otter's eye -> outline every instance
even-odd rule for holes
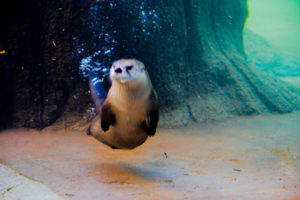
[[[131,64],[130,66],[126,66],[126,71],[128,71],[132,69],[133,67]]]

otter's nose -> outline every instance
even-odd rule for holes
[[[122,69],[120,68],[118,68],[114,71],[117,73],[122,73]]]

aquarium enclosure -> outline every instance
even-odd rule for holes
[[[0,188],[3,198],[20,199],[24,194],[17,188],[22,186],[24,192],[35,186],[31,178],[41,182],[27,196],[49,195],[56,199],[257,199],[300,199],[300,193],[300,0],[104,0],[39,0],[5,0],[0,3],[1,27],[0,38]],[[105,93],[111,89],[110,70],[113,62],[123,58],[134,58],[144,63],[147,72],[158,97],[159,111],[159,121],[156,135],[139,147],[130,151],[112,150],[85,134],[93,119],[100,113],[93,101],[89,82],[99,84]],[[151,124],[150,110],[146,112],[145,125]],[[11,168],[25,175],[20,183],[18,176]],[[110,123],[111,128],[119,123]]]

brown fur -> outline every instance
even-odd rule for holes
[[[148,136],[154,135],[156,130],[158,119],[158,104],[157,97],[147,73],[144,68],[141,72],[146,77],[142,80],[134,84],[130,81],[124,83],[112,79],[112,85],[109,91],[106,99],[100,109],[97,109],[98,113],[89,128],[90,134],[103,143],[113,148],[128,149],[132,149],[144,143]],[[133,60],[134,65],[135,63],[140,61]]]

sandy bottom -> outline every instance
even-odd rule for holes
[[[0,133],[0,162],[10,166],[27,176],[42,182],[64,198],[73,200],[120,199],[211,199],[234,199],[293,200],[300,199],[300,112],[284,115],[260,116],[230,120],[223,123],[172,130],[160,129],[156,136],[148,139],[146,143],[137,149],[129,151],[119,150],[113,150],[81,132],[67,131],[53,131],[49,130],[39,131],[27,129],[8,130]]]

